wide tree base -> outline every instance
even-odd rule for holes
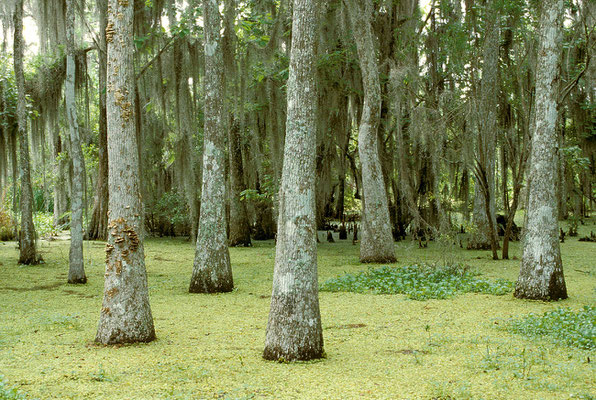
[[[229,243],[229,247],[252,247],[252,243],[249,236],[249,238],[247,239],[242,239],[234,240],[230,239]]]
[[[553,301],[564,300],[568,298],[566,288],[565,286],[561,287],[563,288],[552,285],[546,293],[536,288],[522,288],[517,285],[513,296],[520,299],[536,300],[545,301]]]
[[[368,256],[364,257],[361,257],[360,260],[361,263],[378,263],[380,264],[393,263],[397,262],[397,258],[394,256]]]
[[[208,271],[204,270],[193,275],[189,289],[189,293],[202,293],[206,294],[231,292],[234,288],[233,280],[231,276],[229,279],[220,279],[217,281],[211,280],[211,275]]]
[[[155,331],[153,330],[141,335],[137,335],[126,333],[119,329],[115,329],[114,331],[110,332],[98,332],[98,333],[95,339],[96,343],[104,345],[130,344],[135,343],[148,343],[154,341],[156,338]]]
[[[44,262],[43,258],[39,255],[35,255],[31,256],[21,256],[19,259],[18,264],[25,265],[36,265],[43,264]]]
[[[86,284],[87,282],[87,280],[86,275],[85,277],[79,278],[69,278],[67,282],[70,284]]]
[[[301,349],[295,352],[290,353],[285,351],[280,347],[269,346],[265,348],[263,354],[263,358],[266,360],[280,362],[308,361],[318,359],[327,358],[323,348],[311,348]]]

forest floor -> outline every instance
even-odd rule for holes
[[[216,295],[192,295],[187,293],[194,255],[193,245],[182,239],[148,239],[145,247],[151,303],[158,340],[148,344],[103,347],[93,343],[102,302],[104,242],[84,242],[88,285],[67,285],[69,241],[40,241],[40,249],[46,263],[38,266],[19,266],[14,242],[0,243],[0,373],[6,381],[0,384],[0,398],[13,386],[29,398],[52,399],[185,399],[189,398],[226,399],[349,399],[353,398],[406,399],[552,399],[596,397],[596,352],[514,334],[504,329],[509,318],[519,318],[532,313],[540,314],[563,307],[577,310],[596,303],[596,243],[582,243],[575,236],[561,245],[569,299],[552,303],[514,299],[511,293],[501,296],[467,293],[444,300],[414,301],[403,295],[387,295],[320,292],[320,299],[326,358],[318,361],[287,364],[264,361],[261,357],[269,308],[275,250],[273,241],[255,242],[253,248],[230,248],[236,289],[232,293]],[[396,243],[397,266],[419,263],[464,263],[490,279],[503,278],[515,282],[519,269],[520,243],[512,243],[510,261],[492,261],[488,251],[465,251],[457,245],[430,242],[428,249],[419,249],[416,243],[409,240]],[[368,269],[358,262],[358,247],[349,241],[319,244],[319,281]],[[579,231],[581,237],[596,229],[594,217]]]

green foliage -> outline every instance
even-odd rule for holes
[[[370,268],[366,271],[355,274],[347,274],[341,277],[329,279],[321,285],[321,290],[335,292],[346,291],[360,293],[372,292],[379,294],[405,294],[412,300],[444,299],[452,297],[457,294],[469,292],[502,295],[510,293],[513,287],[513,283],[503,279],[499,279],[493,282],[476,277],[480,274],[471,272],[468,268],[458,265],[442,266],[426,265],[422,264],[395,268],[386,266],[376,269]]]
[[[8,386],[8,383],[5,381],[4,376],[0,375],[0,400],[15,400],[26,399],[26,396],[16,389],[16,388]]]
[[[3,107],[0,107],[0,125],[6,129],[16,129],[16,116],[17,94],[13,68],[12,58],[7,55],[2,54],[0,57],[0,101],[3,101]]]
[[[160,200],[158,201],[157,206],[160,216],[167,219],[172,225],[188,223],[188,209],[185,200],[181,194],[172,191],[164,193]]]
[[[582,157],[582,150],[579,146],[575,145],[560,149],[564,156],[567,162],[571,165],[581,170],[588,170],[590,166],[590,160],[586,157]]]
[[[596,349],[596,306],[583,306],[585,307],[577,312],[567,308],[562,308],[539,315],[532,313],[520,319],[513,319],[508,322],[507,329],[510,332],[516,333],[535,338],[546,338],[558,343],[563,343],[569,346],[578,347],[584,349],[592,350]]]
[[[260,186],[259,190],[255,189],[246,189],[240,193],[240,197],[242,201],[253,201],[257,202],[261,201],[265,201],[273,199],[277,191],[272,175],[264,175],[262,180]]]
[[[67,229],[67,225],[54,226],[53,214],[49,212],[36,212],[33,216],[33,220],[35,227],[36,232],[38,237],[42,237],[57,236],[61,230]]]
[[[50,212],[53,208],[53,199],[51,193],[46,192],[42,186],[35,185],[32,189],[33,191],[33,206],[34,210],[42,212]],[[46,195],[49,195],[47,199],[46,200]]]
[[[147,219],[148,229],[154,234],[165,236],[187,235],[190,231],[190,211],[186,200],[183,195],[175,191],[171,191],[163,194],[156,204],[148,209],[147,214]]]
[[[240,10],[243,11],[249,11],[249,14],[244,14],[242,18],[239,22],[236,28],[236,33],[242,44],[252,44],[257,46],[263,48],[268,44],[270,37],[267,33],[271,28],[274,22],[271,13],[262,13],[254,12],[254,10]]]
[[[97,171],[99,167],[99,150],[96,144],[92,143],[88,144],[83,144],[82,149],[84,156],[85,167],[88,172]]]

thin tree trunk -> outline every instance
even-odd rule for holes
[[[107,22],[107,0],[97,0],[97,7],[99,10],[99,27],[100,31],[99,40],[100,49],[98,50],[99,70],[99,136],[98,150],[99,160],[95,200],[91,220],[88,229],[88,239],[93,240],[105,240],[107,237],[108,205],[109,201],[108,188],[108,165],[107,140],[106,88],[107,74],[106,45],[106,36],[105,34]]]
[[[558,216],[556,190],[556,165],[558,159],[556,129],[557,111],[558,63],[562,34],[563,8],[563,0],[547,0],[541,3],[543,8],[540,25],[540,43],[537,60],[536,87],[535,127],[532,138],[528,191],[527,220],[524,238],[522,259],[520,273],[516,286],[514,296],[520,298],[547,300],[555,300],[568,298],[563,271],[558,234]]]
[[[77,117],[75,85],[75,51],[74,36],[75,14],[73,0],[67,0],[66,23],[67,61],[66,73],[65,94],[67,118],[70,134],[70,151],[73,169],[71,205],[71,241],[69,259],[68,283],[75,284],[87,282],[84,268],[83,245],[83,215],[85,170],[84,159],[81,147],[80,135]]]
[[[241,201],[240,196],[241,192],[245,190],[243,166],[242,159],[241,140],[238,123],[235,119],[231,118],[231,126],[229,127],[230,167],[230,184],[231,188],[230,199],[230,225],[229,240],[230,246],[238,246],[251,247],[250,228],[245,202]]]
[[[504,234],[502,250],[502,259],[509,259],[509,247],[510,237],[512,230],[515,214],[517,210],[521,188],[521,182],[514,182],[513,197],[512,203],[508,211],[507,220],[505,229]]]
[[[283,360],[287,361],[316,359],[323,357],[323,338],[318,297],[318,285],[315,213],[316,106],[317,108],[315,48],[318,1],[294,0],[294,9],[288,90],[287,132],[279,201],[280,207],[272,298],[263,357],[269,360]]]
[[[11,171],[12,173],[12,188],[13,194],[12,198],[13,202],[12,207],[14,226],[14,232],[13,232],[15,240],[19,240],[19,228],[17,223],[18,219],[18,198],[16,195],[18,189],[19,163],[17,156],[18,128],[17,128],[16,132],[10,132],[9,138],[10,146],[11,165],[12,165]]]
[[[56,121],[52,123],[53,130],[52,134],[53,144],[52,148],[54,159],[54,172],[56,176],[54,186],[54,195],[53,222],[55,227],[58,227],[67,223],[67,179],[68,165],[65,152],[64,154],[62,148],[62,139],[60,133],[59,123]]]
[[[386,191],[379,156],[377,130],[379,125],[381,106],[380,82],[375,52],[375,45],[370,21],[372,17],[373,7],[372,0],[365,0],[364,8],[355,0],[345,0],[349,12],[360,61],[364,90],[364,101],[359,130],[358,146],[360,159],[362,166],[363,201],[362,228],[360,251],[360,262],[396,262],[395,252],[391,230]]]
[[[195,293],[229,292],[234,288],[226,232],[225,191],[224,167],[225,163],[225,138],[223,114],[223,97],[224,93],[223,78],[223,58],[220,34],[219,0],[203,0],[205,43],[205,111],[203,164],[203,181],[199,225],[193,271],[189,291]]]
[[[21,223],[21,230],[19,238],[19,247],[20,251],[19,260],[19,264],[38,264],[42,258],[37,254],[35,239],[36,234],[33,222],[33,197],[30,170],[29,144],[27,130],[27,114],[25,92],[25,85],[23,65],[24,51],[23,30],[23,0],[17,0],[15,5],[14,28],[14,67],[16,84],[18,95],[17,108],[18,130],[20,152],[20,167],[19,171],[21,188],[20,199]]]
[[[103,301],[96,341],[103,344],[109,344],[139,342],[148,342],[156,339],[149,299],[142,233],[143,212],[140,191],[139,166],[136,131],[135,104],[135,86],[133,58],[134,47],[133,36],[133,7],[132,2],[118,0],[109,0],[108,13],[108,22],[106,30],[108,79],[107,84],[107,111],[109,183],[109,205],[108,242],[106,246],[106,259],[105,280]]]

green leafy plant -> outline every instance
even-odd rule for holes
[[[171,236],[180,235],[187,235],[190,231],[190,211],[185,197],[181,194],[175,191],[171,191],[163,194],[156,204],[148,209],[146,222],[150,231],[155,234]]]
[[[532,313],[524,317],[508,321],[506,329],[511,332],[535,338],[545,338],[557,343],[562,343],[567,345],[584,349],[592,350],[596,349],[596,306],[583,306],[585,307],[577,312],[567,308],[562,308],[539,315]]]
[[[53,214],[48,212],[38,212],[33,214],[33,219],[37,235],[41,238],[52,236],[57,236],[61,230],[68,228],[62,225],[58,226],[54,226],[54,221]]]
[[[252,201],[256,202],[263,201],[267,201],[273,199],[273,198],[277,192],[277,189],[271,175],[264,175],[261,182],[259,190],[255,189],[246,189],[240,193],[240,199],[243,201]]]
[[[496,295],[503,295],[511,292],[514,283],[501,279],[492,282],[487,280],[478,278],[479,274],[471,271],[466,267],[458,264],[448,266],[420,265],[405,266],[398,268],[394,268],[386,266],[376,269],[370,268],[366,271],[355,274],[347,274],[343,276],[325,281],[321,286],[321,290],[335,292],[344,291],[362,293],[371,292],[379,294],[404,294],[414,300],[441,299],[449,298],[459,293],[471,292],[476,293],[486,293]]]

